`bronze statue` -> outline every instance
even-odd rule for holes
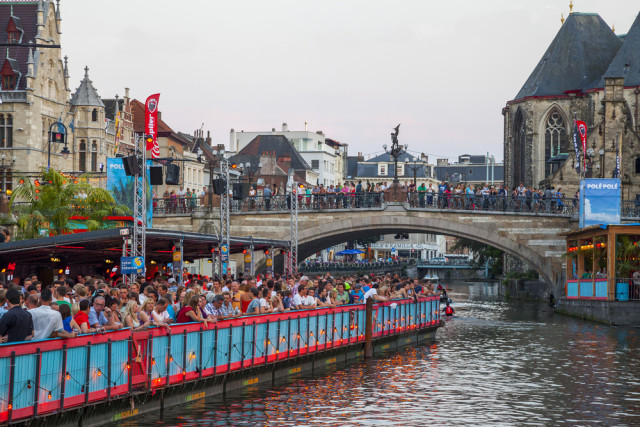
[[[400,123],[398,126],[394,128],[395,132],[396,133],[391,133],[392,144],[394,145],[398,145],[398,138]]]

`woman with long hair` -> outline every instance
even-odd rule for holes
[[[180,310],[177,316],[177,323],[202,322],[204,322],[205,328],[207,327],[207,319],[203,318],[198,306],[200,299],[197,295],[192,295],[190,299],[186,305]]]
[[[124,312],[125,316],[124,318],[125,326],[132,328],[132,331],[137,332],[146,330],[150,323],[149,322],[141,323],[141,322],[138,316],[141,310],[140,304],[133,300],[129,300],[126,305]]]

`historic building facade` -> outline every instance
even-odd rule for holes
[[[572,136],[575,119],[586,122],[588,129],[587,149],[583,174],[587,177],[612,177],[616,171],[616,158],[620,160],[620,177],[623,183],[623,198],[634,198],[640,191],[640,140],[639,135],[640,53],[640,14],[626,35],[617,36],[598,14],[571,13],[516,97],[503,108],[504,122],[504,151],[505,183],[510,189],[522,182],[535,188],[550,186],[561,187],[568,196],[578,189],[580,177],[575,167],[577,162]]]

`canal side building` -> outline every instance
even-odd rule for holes
[[[573,12],[567,18],[527,80],[513,99],[508,101],[502,112],[504,119],[504,145],[505,183],[510,189],[522,182],[535,188],[550,186],[563,187],[565,194],[573,194],[578,188],[580,176],[576,170],[576,157],[572,139],[574,117],[587,123],[588,133],[585,176],[589,178],[612,178],[616,165],[616,158],[620,159],[624,198],[633,199],[640,193],[640,54],[640,15],[636,18],[627,35],[616,35],[613,30],[598,14]]]

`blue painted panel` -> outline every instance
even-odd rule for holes
[[[16,356],[15,361],[14,387],[13,390],[13,408],[16,409],[27,407],[32,405],[35,400],[36,394],[35,382],[36,364],[36,355],[33,354]],[[31,388],[27,385],[30,384]]]
[[[321,315],[317,317],[318,321],[318,331],[317,335],[318,343],[320,344],[324,344],[328,341],[327,336],[327,332],[326,328],[327,322],[327,316],[325,315]]]
[[[318,316],[313,315],[315,316],[309,318],[308,333],[309,331],[309,346],[315,346],[318,341],[318,331],[319,333],[318,324]]]
[[[275,354],[279,347],[278,323],[277,321],[269,323],[269,329],[268,338],[269,342],[268,349],[268,354],[270,355]]]
[[[238,362],[242,360],[243,344],[243,335],[242,337],[243,326],[236,326],[231,328],[232,330],[232,346],[230,354],[230,359],[232,363]]]
[[[0,412],[5,412],[8,408],[8,403],[9,383],[10,375],[9,377],[11,363],[9,357],[5,358],[0,358],[0,372],[4,373],[0,378]]]
[[[343,328],[344,325],[343,320],[342,313],[337,313],[333,312],[331,316],[333,319],[334,328],[333,329],[333,336],[332,341],[338,341],[342,338],[346,338],[345,330],[346,326]]]
[[[305,348],[305,346],[309,344],[308,341],[310,338],[308,332],[309,330],[308,325],[310,321],[310,317],[300,318],[300,326],[299,330],[300,336],[300,342],[301,348]],[[313,316],[315,317],[315,313]]]
[[[248,360],[252,358],[254,345],[255,341],[255,324],[251,324],[244,327],[244,339],[242,347],[242,360]]]
[[[215,344],[215,329],[208,329],[203,332],[203,352],[202,350],[203,360],[202,365],[203,369],[209,369],[214,366]]]
[[[255,334],[256,338],[255,349],[255,358],[266,356],[267,355],[267,351],[269,347],[266,343],[267,337],[267,323],[263,323],[255,326],[255,330],[256,330]]]
[[[184,338],[183,334],[177,334],[172,336],[171,342],[169,364],[169,375],[173,375],[182,374],[183,369],[185,365],[184,354]]]
[[[621,301],[628,301],[629,299],[629,283],[616,283],[616,300]]]
[[[65,388],[65,397],[70,397],[84,394],[82,388],[85,382],[87,353],[87,347],[76,347],[68,349],[67,355],[67,372],[71,378],[67,382]],[[120,370],[126,370],[121,365]]]
[[[153,337],[153,341],[152,356],[153,359],[152,364],[152,379],[166,377],[167,373],[167,364],[168,336],[160,336],[158,337]]]
[[[577,298],[578,296],[578,282],[568,282],[567,285],[567,297]]]
[[[122,385],[128,383],[128,371],[125,367],[128,361],[129,350],[128,348],[128,340],[120,340],[122,341],[112,342],[111,354],[112,352],[111,361],[111,370],[112,386]]]
[[[580,285],[580,297],[583,298],[588,298],[593,297],[593,283],[591,280],[582,282],[581,280]]]
[[[195,332],[189,332],[187,335],[187,358],[185,366],[185,372],[194,372],[197,370],[200,361],[198,360],[200,348],[200,330]]]
[[[105,389],[108,387],[108,381],[107,377],[108,369],[108,347],[106,343],[92,345],[90,357],[91,357],[90,363],[89,380],[89,391],[92,392]]]
[[[222,366],[228,364],[230,355],[229,340],[229,336],[231,329],[228,327],[224,328],[220,328],[218,331],[218,338],[216,348],[216,362],[217,366]]]
[[[298,338],[298,331],[299,333],[298,325],[301,320],[296,319],[292,319],[288,321],[289,325],[289,333],[287,339],[290,343],[290,350],[298,350],[299,341],[302,342]]]
[[[364,335],[366,326],[365,320],[366,316],[365,317],[365,312],[361,310],[357,312],[356,318],[357,324],[357,335]],[[376,326],[378,325],[373,325]]]
[[[62,368],[63,350],[54,350],[42,353],[41,365],[40,382],[41,389],[39,395],[40,402],[45,402],[48,400],[59,400],[61,393],[61,386],[64,375]],[[0,371],[1,372],[6,372],[8,378],[8,371]],[[50,392],[51,399],[48,398]]]
[[[595,284],[595,297],[598,298],[606,298],[607,296],[607,281],[596,281]]]
[[[277,341],[278,345],[278,349],[280,353],[286,352],[288,348],[289,326],[289,320],[279,320],[279,326],[278,339]]]

